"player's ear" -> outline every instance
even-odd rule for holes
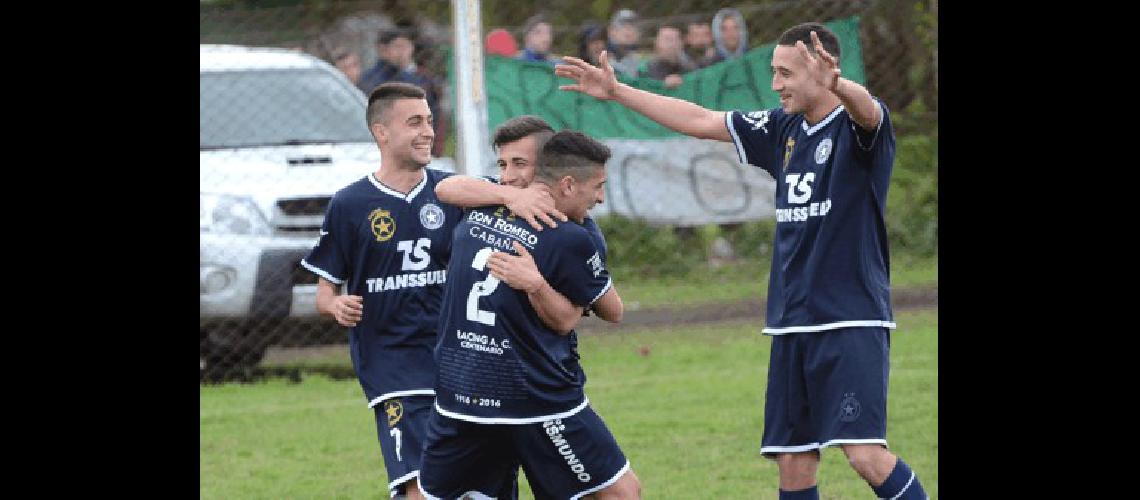
[[[575,187],[575,183],[573,177],[569,176],[565,176],[559,180],[559,187],[563,195],[566,196],[573,194]]]
[[[372,123],[370,127],[370,131],[377,142],[384,142],[387,140],[387,136],[388,132],[386,127],[384,126],[382,122],[378,121]]]

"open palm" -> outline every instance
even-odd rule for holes
[[[568,56],[562,57],[566,64],[559,64],[555,66],[555,75],[574,80],[576,84],[560,85],[560,89],[580,92],[602,100],[613,99],[617,84],[613,68],[608,62],[608,56],[607,51],[602,51],[599,57],[600,68],[592,65],[579,58]]]

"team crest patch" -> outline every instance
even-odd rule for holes
[[[403,413],[403,409],[399,399],[392,399],[384,402],[384,409],[387,419],[389,427],[394,427],[402,417]]]
[[[853,422],[859,417],[861,408],[859,401],[854,397],[854,393],[847,393],[840,405],[839,416],[839,420],[845,422]]]
[[[433,203],[426,203],[421,209],[419,213],[420,220],[423,227],[430,230],[437,229],[443,225],[445,216],[441,208]]]
[[[829,138],[825,138],[820,142],[815,151],[814,158],[817,164],[823,164],[828,158],[832,150],[832,140]]]
[[[389,211],[382,209],[375,209],[367,216],[371,224],[371,228],[378,241],[382,242],[388,240],[394,235],[396,228],[395,222]]]

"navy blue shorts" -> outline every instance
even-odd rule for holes
[[[601,418],[588,406],[570,417],[531,424],[481,424],[446,417],[433,410],[429,418],[419,486],[428,498],[454,499],[473,492],[493,498],[503,498],[497,492],[503,491],[505,478],[521,464],[536,499],[578,499],[613,484],[629,469],[629,463]]]
[[[858,327],[815,332],[804,332],[773,336],[768,375],[761,453],[768,458],[774,458],[775,454],[820,450],[829,446],[843,444],[880,444],[886,447],[886,405],[888,386],[890,331],[881,327]]]
[[[389,398],[374,406],[378,437],[385,466],[387,470],[389,492],[392,497],[404,492],[406,482],[416,477],[420,472],[422,446],[426,424],[435,396],[426,395]]]

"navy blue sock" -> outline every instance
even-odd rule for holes
[[[927,496],[917,477],[903,460],[899,457],[893,470],[883,484],[872,488],[878,498],[904,500],[925,500]]]
[[[779,500],[819,500],[817,486],[813,486],[806,489],[790,491],[781,489],[779,491]]]

